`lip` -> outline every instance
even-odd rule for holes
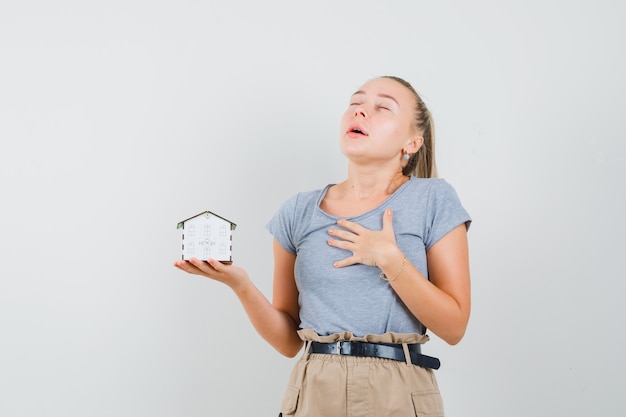
[[[346,134],[351,137],[358,137],[367,136],[369,135],[367,131],[364,127],[357,123],[354,123],[350,125],[349,124]],[[361,133],[354,131],[357,130],[361,132]]]

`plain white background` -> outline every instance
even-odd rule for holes
[[[624,126],[626,7],[622,1],[377,1],[261,2],[120,0],[92,2],[62,0],[5,2],[0,6],[0,237],[0,416],[276,416],[293,360],[279,356],[255,333],[236,298],[225,286],[177,271],[171,264],[179,257],[178,222],[207,208],[235,222],[234,260],[247,269],[260,289],[271,298],[271,238],[264,225],[281,203],[292,194],[343,180],[347,165],[338,148],[338,121],[352,92],[370,78],[385,74],[401,75],[415,85],[436,118],[439,174],[454,186],[474,221],[470,232],[473,312],[465,340],[451,348],[435,337],[424,349],[443,360],[438,376],[448,416],[624,415],[626,376],[623,293],[626,131]]]

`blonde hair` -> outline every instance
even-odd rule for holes
[[[421,97],[410,83],[400,77],[392,76],[383,76],[379,78],[391,79],[399,83],[408,89],[413,94],[416,103],[414,121],[416,130],[422,133],[424,141],[417,153],[411,155],[403,170],[403,175],[413,175],[419,178],[433,178],[437,177],[437,172],[435,159],[434,122],[431,114]]]

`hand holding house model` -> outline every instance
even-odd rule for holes
[[[177,228],[181,230],[182,246],[182,260],[187,261],[192,258],[196,258],[205,261],[212,258],[223,263],[232,263],[232,232],[236,229],[236,224],[209,211],[205,211],[178,223]]]

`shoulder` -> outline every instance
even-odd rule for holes
[[[428,189],[433,190],[445,189],[452,188],[451,184],[447,182],[444,178],[420,178],[412,176],[410,179],[410,183],[413,187],[420,188],[424,188]]]
[[[427,212],[434,214],[439,213],[438,216],[445,216],[457,213],[463,217],[469,218],[455,189],[449,182],[442,178],[411,178],[413,200],[425,207]]]
[[[456,198],[456,192],[453,186],[443,178],[422,178],[412,177],[408,184],[409,185],[410,193],[420,199],[429,200],[435,198],[442,198],[451,197]]]

